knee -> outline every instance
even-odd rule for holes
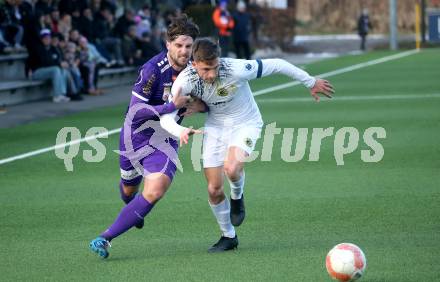
[[[226,175],[229,179],[234,179],[239,177],[240,173],[240,166],[236,163],[225,163],[224,167],[224,171]]]
[[[137,187],[131,187],[123,186],[123,187],[122,191],[124,195],[128,197],[132,197],[136,194],[138,190]]]
[[[208,192],[210,200],[215,203],[220,201],[223,199],[224,195],[223,187],[222,185],[214,184],[208,184]]]
[[[149,202],[153,204],[157,202],[164,196],[165,192],[166,191],[158,190],[144,190],[143,195],[145,199],[149,201]]]

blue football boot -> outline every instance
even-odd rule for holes
[[[97,237],[97,238],[91,241],[89,245],[90,250],[96,253],[103,259],[107,258],[109,255],[108,248],[112,246],[111,245],[109,241],[102,237]]]

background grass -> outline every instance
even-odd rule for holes
[[[0,251],[0,281],[36,280],[130,281],[135,280],[171,281],[329,281],[325,268],[325,255],[336,243],[351,242],[360,246],[366,254],[368,265],[363,281],[438,281],[440,241],[440,146],[440,98],[337,101],[338,97],[347,96],[440,94],[439,69],[440,54],[438,49],[424,51],[408,57],[329,78],[337,89],[337,97],[326,103],[275,101],[289,97],[307,97],[307,90],[299,86],[260,96],[257,100],[266,124],[276,122],[278,128],[309,128],[308,144],[304,160],[292,163],[282,161],[280,151],[282,134],[275,136],[271,162],[254,161],[246,169],[246,193],[247,219],[237,231],[241,244],[236,252],[214,255],[205,252],[219,237],[219,230],[209,208],[203,173],[192,170],[189,147],[184,147],[180,154],[185,173],[178,173],[170,191],[146,219],[145,229],[130,231],[113,241],[110,258],[104,262],[88,251],[88,243],[111,223],[122,207],[117,186],[119,179],[117,154],[112,151],[118,148],[118,134],[100,140],[107,147],[107,156],[102,163],[87,163],[82,160],[82,151],[91,147],[82,142],[79,156],[73,160],[74,172],[66,172],[63,163],[51,152],[0,166]],[[83,135],[92,126],[102,126],[111,129],[121,126],[126,104],[34,123],[9,129],[0,129],[0,159],[53,145],[58,131],[64,126],[77,126]],[[308,161],[311,129],[333,127],[337,130],[349,126],[357,128],[361,136],[358,149],[344,158],[345,166],[337,166],[334,157],[334,136],[323,139],[319,162]],[[360,150],[368,148],[361,139],[364,130],[372,126],[385,128],[388,137],[379,141],[386,151],[380,163],[364,163],[360,157]],[[387,51],[344,57],[307,65],[307,72],[317,74],[388,55]],[[252,82],[252,89],[257,90],[290,81],[284,77],[273,76]],[[203,126],[203,116],[197,116],[184,121],[188,125]],[[262,149],[259,141],[257,152]]]

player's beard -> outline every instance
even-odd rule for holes
[[[172,65],[174,65],[178,67],[179,68],[185,68],[188,63],[189,59],[189,57],[182,56],[178,56],[170,53],[169,56],[170,57],[172,61]]]

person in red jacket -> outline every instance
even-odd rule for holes
[[[214,24],[218,30],[219,38],[219,44],[221,48],[221,57],[227,57],[229,48],[231,34],[234,27],[234,21],[230,13],[227,9],[227,1],[221,0],[219,4],[214,11],[212,17]]]

